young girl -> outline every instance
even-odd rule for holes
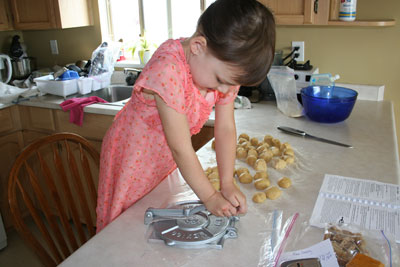
[[[228,216],[247,213],[246,197],[233,185],[233,175],[236,145],[236,131],[234,119],[234,101],[240,85],[252,86],[260,84],[266,77],[274,56],[275,34],[275,25],[273,17],[268,9],[255,0],[216,0],[201,16],[198,22],[196,33],[188,39],[168,40],[159,47],[145,67],[134,86],[131,99],[118,114],[103,140],[101,155],[97,210],[97,232],[101,230],[125,210],[149,192],[178,167],[185,180],[210,212],[218,216]],[[216,191],[208,180],[191,144],[191,135],[198,133],[208,118],[215,104],[215,149],[221,183],[221,192]]]

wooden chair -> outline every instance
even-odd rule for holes
[[[17,158],[10,172],[8,188],[8,197],[14,224],[17,231],[36,253],[45,266],[56,266],[71,254],[96,233],[95,223],[96,219],[95,211],[97,196],[96,186],[94,178],[98,176],[99,164],[99,154],[86,139],[78,135],[70,133],[59,133],[36,140],[25,148]]]

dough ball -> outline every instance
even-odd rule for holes
[[[283,177],[278,181],[278,185],[283,188],[289,188],[292,184],[291,179],[287,177]]]
[[[250,139],[249,135],[245,134],[247,133],[243,133],[239,135],[239,139],[242,138],[246,139],[248,142]]]
[[[215,149],[215,138],[212,142],[212,145],[211,146],[214,151]]]
[[[274,146],[270,148],[271,152],[272,152],[273,156],[279,156],[281,153],[280,149]]]
[[[258,154],[256,150],[252,148],[247,151],[247,156],[253,155],[252,156],[258,157]]]
[[[278,170],[284,169],[287,165],[286,161],[282,159],[278,159],[275,163],[274,168]]]
[[[241,147],[239,147],[238,149],[237,147],[236,153],[236,157],[239,159],[243,159],[247,158],[247,154],[248,154],[245,148]]]
[[[255,188],[259,190],[263,190],[269,187],[270,185],[270,180],[265,178],[263,179],[259,179],[254,182]]]
[[[269,146],[267,145],[269,144],[264,144],[260,146],[258,146],[256,150],[258,154],[260,154],[266,150],[267,150]]]
[[[281,145],[281,150],[292,149],[292,146],[288,143],[286,142]]]
[[[253,202],[257,203],[261,203],[265,201],[266,200],[266,196],[264,192],[258,192],[254,194],[252,198]]]
[[[276,148],[280,148],[281,147],[281,143],[279,139],[275,138],[272,139],[273,146],[278,147]]]
[[[246,161],[250,166],[254,166],[255,162],[257,161],[257,157],[252,155],[251,155],[247,157]]]
[[[213,172],[209,174],[208,177],[209,180],[215,179],[219,179],[219,175],[218,172]]]
[[[265,171],[266,173],[267,169],[267,164],[264,159],[257,159],[255,163],[254,168],[257,171]]]
[[[266,197],[272,200],[279,198],[282,192],[278,187],[274,186],[266,190],[265,195],[266,193]]]
[[[259,141],[258,140],[256,137],[254,137],[250,139],[250,143],[254,146],[258,146]]]
[[[246,184],[248,184],[252,182],[253,180],[253,178],[250,173],[245,173],[247,172],[243,173],[239,176],[239,182]]]
[[[257,171],[255,175],[254,176],[254,180],[260,179],[264,178],[264,179],[268,178],[268,173],[265,171]]]
[[[283,156],[283,158],[282,159],[286,161],[287,164],[291,164],[294,163],[294,157],[292,156]]]
[[[238,144],[242,144],[248,141],[247,139],[243,138],[239,138],[238,140]]]
[[[248,169],[244,167],[242,168],[240,168],[236,170],[236,173],[239,178],[241,174],[244,173],[250,173]]]
[[[219,180],[213,179],[215,180],[210,180],[211,185],[213,186],[215,190],[220,191],[220,180]]]
[[[247,141],[241,144],[241,146],[247,150],[249,149],[250,146],[251,148],[251,145],[249,141]]]
[[[293,150],[289,148],[290,149],[285,149],[283,153],[285,155],[295,156],[294,155],[294,151]]]
[[[270,135],[265,135],[264,138],[264,142],[270,145],[271,147],[273,145],[272,141],[273,137]]]
[[[205,170],[205,174],[208,176],[211,172],[212,174],[212,169],[213,168],[209,167]]]
[[[265,162],[269,163],[267,162],[270,162],[273,157],[273,153],[272,152],[270,149],[268,149],[266,150],[260,154],[259,158],[262,158]]]

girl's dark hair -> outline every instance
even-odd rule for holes
[[[268,8],[255,0],[217,0],[205,10],[199,19],[197,27],[197,33],[205,37],[207,41],[208,48],[213,55],[220,60],[226,62],[230,65],[241,70],[237,77],[233,77],[234,81],[241,85],[250,86],[255,86],[260,84],[266,77],[272,63],[274,57],[275,45],[275,23],[273,15]]]

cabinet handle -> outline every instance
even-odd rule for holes
[[[314,3],[314,13],[317,14],[318,14],[318,0],[315,0]]]

